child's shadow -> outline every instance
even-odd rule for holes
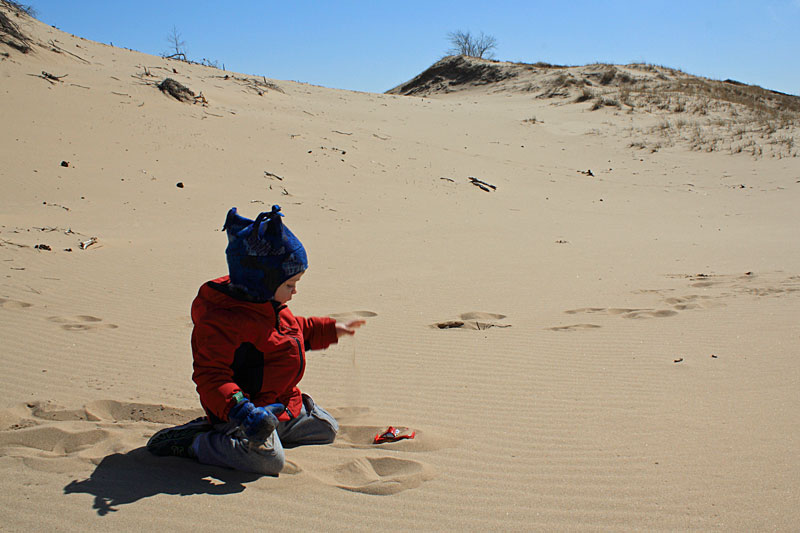
[[[159,494],[172,494],[184,496],[198,494],[229,494],[241,492],[245,489],[244,483],[252,481],[261,476],[211,466],[201,465],[191,460],[154,457],[143,446],[124,454],[117,453],[105,457],[97,466],[89,478],[81,481],[75,480],[64,486],[64,494],[81,493],[92,494],[95,498],[93,507],[101,517],[117,510],[115,506],[133,503],[141,499]]]

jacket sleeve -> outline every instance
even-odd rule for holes
[[[203,321],[195,324],[192,334],[191,343],[193,355],[193,379],[203,407],[222,421],[227,421],[233,395],[241,389],[234,381],[232,366],[235,352],[239,344],[236,335],[237,328],[234,324],[234,320],[225,313],[218,313],[213,317],[205,316]]]
[[[338,338],[335,326],[336,322],[333,318],[327,317],[311,317],[307,318],[301,317],[296,317],[301,329],[305,343],[305,348],[309,350],[318,350],[327,348],[329,346],[338,342]]]

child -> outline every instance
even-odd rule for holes
[[[149,440],[147,447],[153,454],[191,457],[202,463],[276,476],[284,466],[284,447],[332,443],[339,428],[336,420],[296,387],[304,374],[307,350],[323,349],[336,342],[341,335],[353,335],[365,321],[357,320],[344,324],[327,317],[295,317],[285,305],[297,291],[296,286],[308,266],[304,246],[283,223],[279,205],[252,221],[237,214],[236,207],[228,212],[224,228],[228,236],[227,256],[229,275],[203,284],[192,305],[193,330],[191,343],[194,360],[193,379],[207,416],[180,426],[161,430]]]

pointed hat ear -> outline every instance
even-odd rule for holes
[[[236,207],[232,207],[227,214],[225,223],[222,229],[227,231],[227,234],[229,241],[233,240],[242,230],[252,224],[253,221],[238,214]]]

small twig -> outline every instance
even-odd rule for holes
[[[352,135],[352,132],[344,132],[336,130],[332,130],[333,134],[334,133],[345,135]]]
[[[264,171],[265,176],[275,178],[281,181],[283,180],[283,177],[277,175],[268,171]]]
[[[87,249],[90,246],[94,244],[98,241],[97,237],[91,237],[89,240],[80,242],[80,248],[83,250]]]
[[[15,246],[21,248],[27,248],[30,246],[26,245],[17,243],[4,239],[2,239],[2,243]]]
[[[69,51],[62,48],[55,44],[56,43],[52,40],[51,40],[47,43],[49,44],[57,51],[65,53],[70,55],[82,61],[87,64],[91,64],[89,63],[91,62]]]
[[[184,61],[184,62],[188,62],[184,53],[179,52],[179,53],[174,54],[167,56],[162,56],[166,59],[178,59]]]
[[[468,178],[472,184],[478,187],[487,192],[493,192],[497,187],[484,181],[474,177],[470,176]]]
[[[60,76],[56,76],[44,71],[41,72],[41,77],[47,80],[61,82],[61,79],[67,76],[69,75],[67,74]]]
[[[46,201],[42,203],[44,204],[42,205],[47,205],[53,207],[59,207],[67,211],[70,211],[70,208],[67,207],[59,204],[50,203],[49,205]]]

